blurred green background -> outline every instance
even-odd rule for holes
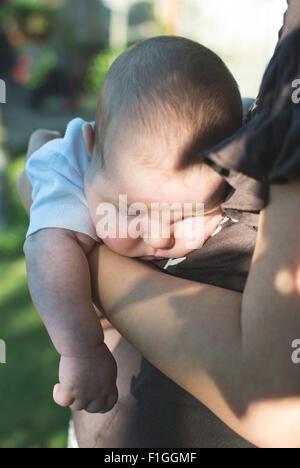
[[[0,78],[6,83],[6,103],[0,104],[0,339],[5,340],[7,348],[7,364],[0,364],[0,448],[66,448],[69,411],[57,407],[52,400],[52,389],[57,380],[59,357],[53,347],[45,329],[32,305],[27,288],[25,264],[22,250],[28,223],[15,191],[16,179],[23,168],[27,142],[31,133],[39,127],[63,131],[68,121],[77,116],[93,121],[99,91],[106,72],[112,62],[126,46],[146,38],[162,34],[178,34],[200,41],[220,54],[235,75],[244,96],[255,97],[266,65],[273,52],[286,3],[281,0],[174,0],[0,0]]]
[[[27,223],[27,218],[17,199],[14,189],[17,176],[24,164],[24,157],[20,156],[8,165],[8,176],[11,195],[11,211],[13,220],[10,225],[0,236],[0,271],[1,285],[0,292],[1,330],[0,334],[7,344],[7,364],[0,367],[0,448],[59,447],[66,447],[66,429],[68,424],[69,410],[59,409],[51,400],[51,389],[57,379],[58,357],[37,314],[32,305],[27,286],[25,265],[22,250]]]

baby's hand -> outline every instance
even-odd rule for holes
[[[65,407],[69,406],[74,411],[85,410],[90,413],[105,413],[111,410],[117,402],[118,396],[118,391],[116,386],[117,370],[116,363],[113,356],[104,343],[103,343],[92,356],[86,357],[61,357],[59,374],[60,384],[55,385],[53,396],[55,402],[60,406]]]

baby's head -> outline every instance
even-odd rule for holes
[[[200,246],[215,230],[222,219],[220,207],[228,192],[228,187],[221,176],[203,162],[200,154],[231,135],[242,125],[242,103],[238,87],[233,77],[220,58],[203,46],[185,38],[164,36],[151,39],[130,48],[117,59],[109,70],[102,88],[98,105],[95,128],[85,126],[84,135],[91,162],[85,176],[85,192],[91,215],[99,236],[113,250],[123,255],[151,259],[160,257],[167,258],[180,257]],[[195,237],[193,246],[189,234],[196,219],[204,229],[193,231]],[[205,213],[196,212],[204,204]]]

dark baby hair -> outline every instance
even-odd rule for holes
[[[186,38],[169,36],[161,36],[144,41],[130,48],[116,59],[108,72],[101,91],[96,118],[96,154],[105,165],[105,141],[108,127],[116,115],[123,115],[134,122],[138,132],[141,127],[144,131],[159,132],[166,138],[174,124],[178,132],[189,132],[189,141],[177,162],[177,169],[181,169],[201,162],[201,152],[217,144],[234,133],[242,125],[242,103],[238,86],[234,78],[222,60],[213,52],[202,45]]]

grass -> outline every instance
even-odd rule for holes
[[[14,187],[17,176],[24,164],[24,158],[20,157],[13,161],[9,169],[9,174],[12,198],[12,223],[5,232],[0,235],[0,338],[6,341],[6,364],[0,364],[0,448],[62,448],[66,446],[69,411],[57,407],[52,400],[52,389],[57,380],[59,357],[52,345],[45,329],[32,304],[27,286],[25,263],[22,248],[28,224],[28,220],[17,198]]]

